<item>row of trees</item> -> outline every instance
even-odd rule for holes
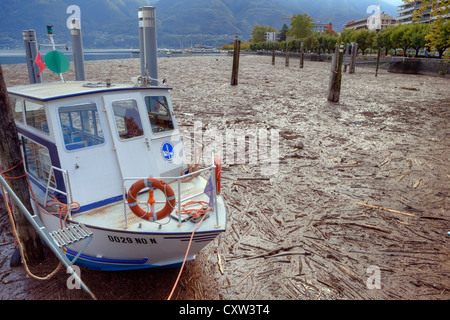
[[[305,50],[318,53],[328,53],[333,51],[337,42],[348,43],[357,42],[360,50],[363,55],[368,49],[381,47],[384,48],[387,56],[390,50],[402,49],[405,57],[408,49],[414,49],[416,57],[421,49],[425,49],[429,51],[435,48],[441,57],[445,50],[450,47],[450,19],[443,23],[442,27],[433,33],[433,25],[420,23],[407,24],[403,25],[395,25],[377,32],[365,29],[359,30],[346,29],[339,35],[332,33],[306,33],[306,36],[301,38],[287,41],[268,42],[262,41],[255,41],[254,37],[250,43],[250,49],[254,51],[263,50],[281,50],[298,51],[303,41]],[[259,31],[267,27],[266,31],[274,29],[266,26],[258,26]]]
[[[363,53],[370,48],[385,48],[386,56],[391,49],[402,49],[405,57],[409,48],[415,50],[415,55],[418,56],[420,49],[424,49],[428,51],[435,49],[441,58],[446,49],[450,47],[450,20],[446,20],[438,27],[432,23],[416,23],[400,25],[395,25],[377,32],[366,30],[353,31],[355,30],[344,30],[341,34],[341,41],[348,43],[353,41],[357,42]]]
[[[324,52],[330,52],[335,48],[336,42],[350,43],[357,42],[359,48],[363,54],[369,49],[374,48],[384,47],[387,55],[391,49],[402,49],[405,57],[408,49],[414,49],[417,56],[422,48],[428,51],[435,49],[441,58],[447,48],[450,48],[450,19],[443,18],[449,11],[449,6],[443,8],[440,4],[440,0],[424,0],[421,7],[416,12],[416,20],[420,20],[421,15],[426,11],[431,9],[432,14],[429,23],[415,23],[403,25],[395,25],[377,32],[365,29],[361,30],[345,30],[339,35],[330,27],[322,33],[314,33],[314,21],[306,14],[293,15],[290,28],[285,24],[279,32],[279,42],[265,42],[265,32],[278,32],[275,28],[265,25],[254,26],[249,46],[251,50],[283,50],[297,51],[303,41],[305,50],[318,53]],[[286,37],[293,37],[293,40],[286,41]],[[407,3],[413,0],[402,0]]]
[[[323,33],[314,32],[314,23],[312,18],[306,14],[299,14],[292,17],[290,29],[285,23],[283,27],[278,33],[278,42],[265,42],[265,36],[266,32],[277,32],[276,29],[266,25],[261,25],[255,26],[252,33],[252,37],[250,41],[250,49],[254,51],[261,50],[281,50],[298,51],[303,41],[305,50],[321,53],[322,52],[331,52],[339,39],[338,33],[333,30],[331,23]],[[294,40],[285,40],[289,37],[294,38]]]
[[[341,41],[345,43],[357,42],[362,53],[365,53],[367,49],[374,48],[385,48],[386,54],[387,55],[391,49],[402,49],[405,57],[408,49],[415,49],[415,56],[419,55],[419,51],[422,47],[430,51],[430,47],[427,44],[426,36],[430,33],[430,24],[416,24],[396,25],[382,30],[378,32],[369,30],[344,30],[341,34]]]
[[[255,43],[251,42],[249,47],[252,51],[256,51],[265,50],[269,51],[273,50],[282,51],[288,50],[289,51],[296,51],[300,50],[301,44],[303,41],[304,48],[307,52],[330,53],[334,50],[335,46],[339,39],[339,37],[335,35],[331,35],[319,33],[316,33],[303,39],[297,39],[285,41],[271,42],[257,42]]]

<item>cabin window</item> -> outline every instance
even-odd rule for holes
[[[52,167],[49,151],[47,148],[27,138],[23,137],[23,146],[25,157],[25,166],[27,173],[33,177],[44,186],[47,186],[49,176],[51,173],[51,165]],[[54,175],[53,175],[50,182],[51,188],[56,186],[54,178]]]
[[[112,108],[113,108],[116,126],[120,139],[125,140],[136,137],[143,136],[144,133],[143,130],[142,122],[140,117],[136,100],[132,99],[128,99],[124,100],[118,100],[112,102]]]
[[[36,102],[25,100],[25,108],[26,124],[48,134],[49,133],[49,129],[46,116],[45,111],[44,105]]]
[[[12,110],[12,113],[14,120],[21,122],[24,122],[23,117],[23,109],[22,102],[20,99],[12,98],[14,97],[9,97],[11,110]]]
[[[67,151],[75,150],[98,145],[105,142],[104,136],[98,113],[97,106],[93,101],[86,103],[70,106],[61,107],[58,109],[65,147]]]
[[[162,132],[173,130],[174,128],[171,111],[170,111],[167,100],[165,96],[146,96],[145,99],[147,110],[153,133],[157,133]]]

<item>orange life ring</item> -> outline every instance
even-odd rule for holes
[[[172,211],[175,207],[176,203],[174,192],[172,188],[168,184],[163,181],[159,179],[151,178],[142,179],[134,183],[130,188],[127,194],[128,204],[132,212],[140,218],[151,222],[162,219],[168,216]],[[166,203],[163,209],[157,212],[147,212],[142,209],[138,204],[137,197],[140,191],[146,187],[150,188],[150,197],[147,203],[153,204],[154,202],[152,190],[151,188],[156,188],[162,191],[165,195],[166,199]]]
[[[221,184],[220,179],[221,181],[221,160],[219,156],[215,156],[214,160],[215,168],[215,172],[216,190],[216,194],[218,195],[220,194]]]

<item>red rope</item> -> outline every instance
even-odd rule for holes
[[[21,159],[21,161],[11,168],[4,171],[1,171],[0,174],[1,174],[3,178],[10,180],[16,180],[27,176],[26,173],[20,176],[16,177],[11,177],[4,175],[7,173],[17,168],[18,167],[23,163],[23,159]]]
[[[171,291],[167,300],[171,300],[173,294],[176,288],[179,281],[186,262],[190,249],[193,239],[194,235],[196,231],[199,227],[205,218],[207,216],[205,215],[204,214],[202,218],[194,229],[191,235],[183,262],[176,280],[174,285]]]
[[[80,209],[80,204],[76,202],[73,202],[68,205],[63,203],[58,200],[55,196],[51,195],[52,199],[47,201],[47,206],[51,206],[55,205],[59,206],[57,213],[59,217],[60,221],[61,227],[63,227],[63,217],[67,219],[68,207],[70,206],[71,211],[76,211]],[[39,204],[37,201],[26,172],[25,174],[17,177],[11,177],[4,175],[9,172],[10,172],[18,167],[24,162],[22,158],[21,161],[11,168],[4,171],[0,171],[0,173],[5,179],[12,180],[16,180],[27,176],[27,183],[31,194],[31,198],[35,201],[37,208],[39,208]]]
[[[202,201],[191,201],[181,205],[181,214],[188,214],[194,218],[194,219],[198,219],[201,216],[206,214],[207,212],[212,211],[212,208],[208,208],[206,207],[210,205],[206,202]],[[201,207],[199,208],[195,208],[189,209],[185,208],[188,206],[192,206],[193,205],[201,205]],[[179,212],[178,207],[176,210],[177,214]]]

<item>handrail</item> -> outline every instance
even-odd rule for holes
[[[216,214],[216,223],[218,226],[218,217],[217,210],[218,212],[217,201],[217,197],[215,177],[215,170],[216,166],[214,164],[209,167],[204,168],[188,174],[176,177],[151,177],[153,178],[163,180],[169,180],[173,182],[177,181],[178,187],[177,208],[178,206],[178,221],[181,225],[182,218],[181,217],[181,205],[186,202],[198,196],[203,194],[205,192],[200,192],[185,198],[181,198],[181,187],[182,179],[184,179],[194,175],[198,175],[204,172],[211,171],[212,183],[213,187],[214,205],[213,210]],[[127,193],[125,185],[127,181],[137,181],[142,179],[146,179],[149,177],[127,177],[122,180],[123,186],[123,198],[124,208],[125,228],[128,228],[127,207],[128,202],[127,199]],[[158,201],[155,203],[162,203],[164,202]],[[168,217],[172,218],[171,216]]]
[[[198,149],[195,148],[199,145],[201,150],[205,149],[205,145],[200,141],[199,143],[197,140],[194,135],[194,137],[193,137],[185,135],[180,135],[181,139],[184,140],[184,139],[191,140],[193,144],[193,153],[188,153],[191,158],[192,156],[194,165],[198,165],[200,161],[199,157],[200,159],[202,152],[202,151],[200,153],[200,155],[197,155],[196,152]],[[187,153],[187,151],[185,148],[184,152]]]
[[[49,190],[60,193],[61,194],[65,196],[66,196],[67,202],[68,217],[70,220],[71,216],[71,208],[70,204],[72,203],[72,194],[69,181],[69,176],[67,171],[63,169],[53,166],[51,166],[51,173],[48,178],[47,183],[45,197],[44,201],[47,201],[48,197]],[[54,171],[56,170],[62,173],[65,188],[66,192],[63,191],[53,187],[51,187],[51,178],[54,177],[56,179]]]

